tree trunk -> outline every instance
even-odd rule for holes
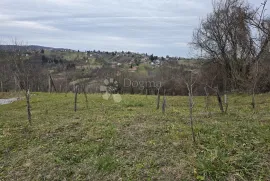
[[[194,128],[193,121],[193,102],[192,93],[190,90],[189,95],[189,104],[190,116],[190,120],[192,135],[193,141],[195,144],[196,139],[195,138]]]
[[[217,86],[216,91],[217,97],[220,109],[223,114],[224,112],[224,107],[223,109],[222,99],[221,99],[218,87]]]
[[[26,92],[26,96],[27,108],[28,120],[30,125],[32,125],[31,115],[31,111],[30,98],[30,91],[29,88]]]
[[[51,81],[50,76],[49,74],[48,80],[48,84],[49,88],[48,86],[48,92],[51,93]]]
[[[55,92],[57,92],[57,90],[53,80],[50,74],[49,76],[51,84],[53,87]]]

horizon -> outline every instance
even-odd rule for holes
[[[196,57],[196,51],[193,51],[189,44],[192,40],[192,34],[195,28],[199,26],[199,22],[211,12],[212,8],[212,0],[205,1],[193,0],[189,1],[179,0],[175,1],[171,0],[151,0],[146,2],[141,0],[135,0],[127,2],[122,0],[117,0],[112,2],[108,0],[103,0],[98,2],[90,0],[53,0],[39,1],[29,0],[24,1],[14,0],[1,0],[0,5],[1,12],[0,17],[1,23],[0,30],[2,42],[7,42],[14,37],[21,41],[27,42],[27,44],[49,47],[58,47],[68,49],[84,51],[90,50],[111,51],[126,51],[151,54],[159,56]],[[250,0],[249,3],[255,6],[259,6],[261,1]],[[269,3],[266,8],[269,9]]]
[[[173,56],[169,55],[164,56],[154,55],[156,54],[151,54],[144,52],[134,52],[130,51],[118,50],[113,51],[109,50],[108,51],[96,49],[91,49],[93,50],[79,50],[80,52],[85,52],[89,51],[91,52],[96,51],[96,52],[100,51],[102,53],[106,52],[110,53],[117,52],[117,53],[126,52],[124,53],[130,52],[136,54],[147,54],[147,56],[152,56],[150,55],[156,56],[160,58],[162,57],[165,58],[167,56],[171,57],[172,58],[178,58],[191,59],[195,59],[198,57],[189,57]],[[27,44],[20,45],[6,44],[0,44],[0,46],[16,46],[29,47],[33,46],[40,47],[42,49],[47,49],[66,50],[79,51],[77,50],[79,49],[73,49],[62,47],[55,47],[39,45]]]

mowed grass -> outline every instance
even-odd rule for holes
[[[25,100],[6,105],[0,106],[0,180],[149,180],[261,180],[270,180],[270,94],[257,95],[257,109],[253,111],[250,104],[251,97],[247,95],[233,95],[229,97],[229,108],[227,114],[220,114],[215,97],[211,97],[210,116],[204,109],[204,97],[194,97],[195,105],[194,109],[195,129],[197,142],[193,145],[189,120],[188,97],[167,97],[167,109],[166,114],[162,114],[161,110],[156,110],[156,97],[141,95],[123,95],[122,103],[114,103],[112,99],[106,101],[98,94],[88,95],[89,105],[87,109],[83,93],[78,95],[78,111],[74,113],[74,95],[37,93],[33,93],[31,98],[32,110],[32,126],[28,125]]]

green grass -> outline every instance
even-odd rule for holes
[[[45,53],[44,54],[49,57],[60,57],[64,59],[65,60],[70,61],[81,60],[85,57],[86,59],[87,57],[84,52],[76,52],[78,51],[72,52],[64,52],[58,51],[56,52],[45,50]]]
[[[141,76],[147,76],[148,74],[148,73],[144,64],[140,64],[138,67],[138,74]]]
[[[189,122],[188,97],[167,97],[168,108],[164,116],[161,111],[155,109],[156,96],[122,95],[123,101],[119,103],[103,100],[100,94],[88,95],[89,106],[87,110],[83,95],[79,93],[78,111],[74,113],[73,108],[74,95],[56,94],[34,93],[31,98],[33,125],[29,127],[27,119],[25,100],[6,105],[0,106],[0,180],[220,180],[270,180],[270,94],[257,95],[257,109],[253,111],[250,104],[251,97],[246,95],[234,95],[229,97],[229,107],[228,114],[219,113],[215,97],[211,97],[211,117],[204,111],[204,97],[195,97],[195,105],[194,112],[196,137],[197,142],[193,145]]]

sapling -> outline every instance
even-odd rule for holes
[[[193,118],[193,110],[194,106],[193,95],[193,87],[196,82],[196,80],[193,80],[193,72],[191,69],[190,74],[190,79],[189,81],[185,81],[186,86],[187,86],[188,91],[189,105],[190,117],[190,121],[192,136],[194,144],[196,142],[194,129]]]
[[[78,86],[75,86],[75,95],[74,106],[74,110],[76,113],[77,109],[77,98],[78,90]]]
[[[166,94],[165,96],[166,90],[164,90],[163,102],[162,106],[162,110],[163,114],[165,114],[166,108]]]
[[[159,109],[160,105],[160,88],[158,88],[157,99],[157,111]]]

